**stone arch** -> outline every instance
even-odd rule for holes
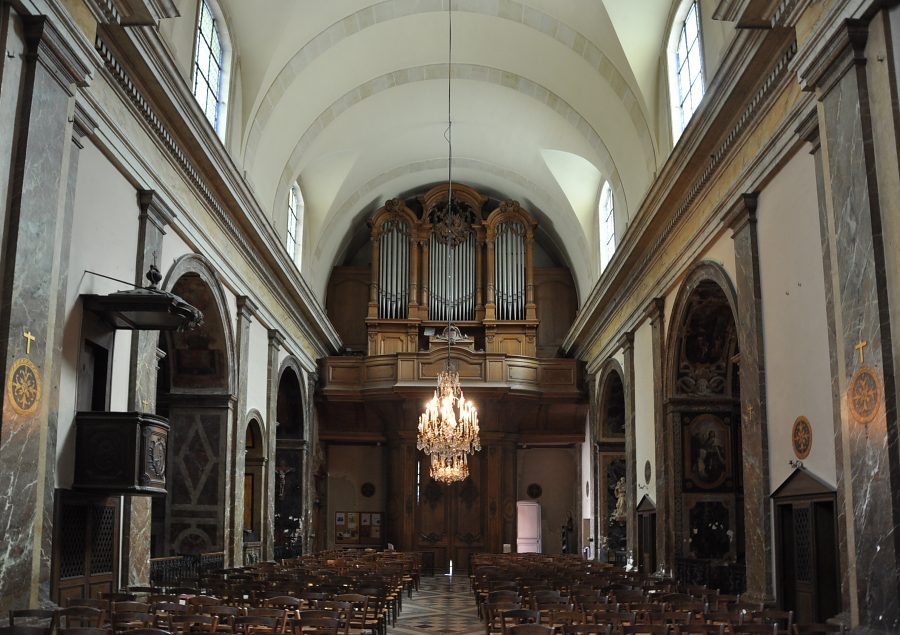
[[[178,259],[168,271],[162,288],[180,296],[203,312],[204,322],[193,330],[161,334],[158,346],[166,353],[158,371],[157,394],[157,412],[170,418],[169,464],[171,477],[168,496],[154,502],[152,530],[155,556],[225,550],[230,529],[226,500],[227,482],[234,467],[232,458],[235,441],[228,432],[234,420],[235,390],[235,361],[233,330],[225,292],[214,269],[204,257],[198,254],[189,254]]]
[[[200,327],[201,333],[208,324],[221,325],[223,339],[222,343],[224,357],[221,361],[223,365],[223,373],[215,389],[223,389],[230,394],[235,394],[235,359],[233,327],[224,290],[212,265],[205,257],[199,254],[188,254],[177,259],[169,269],[163,282],[162,288],[181,296],[203,312],[204,325]],[[184,294],[191,296],[201,283],[210,291],[201,301],[195,302]],[[171,358],[167,358],[170,369],[175,360]]]
[[[705,261],[696,265],[688,274],[677,294],[670,319],[664,381],[666,465],[656,469],[665,469],[671,484],[666,492],[672,513],[665,519],[662,553],[666,553],[684,582],[701,582],[686,568],[676,564],[687,560],[703,562],[702,571],[720,572],[721,578],[702,580],[735,594],[746,589],[744,509],[738,331],[736,293],[727,272],[718,264]]]

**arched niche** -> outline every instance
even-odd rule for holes
[[[227,505],[225,497],[229,450],[228,426],[233,416],[234,394],[234,340],[225,293],[212,266],[201,255],[191,254],[178,259],[169,270],[163,286],[202,311],[203,323],[192,330],[160,334],[159,348],[164,352],[157,373],[157,411],[170,419],[170,428],[167,465],[171,476],[168,495],[164,499],[154,500],[151,534],[153,556],[197,553],[224,550]]]
[[[739,359],[735,291],[725,271],[716,263],[702,262],[692,269],[678,292],[671,317],[665,380],[667,439],[672,441],[665,457],[671,464],[674,478],[668,492],[674,513],[664,519],[674,553],[676,575],[684,582],[710,584],[730,593],[739,593],[746,587],[744,534],[745,530],[744,514]]]
[[[610,560],[624,561],[627,548],[627,523],[632,521],[625,513],[625,505],[618,500],[625,494],[622,479],[627,479],[628,466],[625,448],[626,405],[623,369],[616,359],[610,357],[601,368],[597,387],[595,430],[597,466],[595,493],[595,515],[598,540],[607,546]]]
[[[288,358],[283,362],[279,372],[276,402],[276,423],[274,465],[274,545],[276,558],[298,555],[304,534],[309,528],[311,518],[304,504],[304,455],[306,443],[305,434],[304,398],[301,381],[303,377],[298,362],[293,358]]]
[[[265,468],[267,461],[267,444],[262,423],[263,419],[261,414],[255,409],[248,412],[243,438],[245,457],[245,464],[243,498],[243,519],[244,543],[260,542],[262,538],[265,483]]]

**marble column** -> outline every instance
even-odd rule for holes
[[[637,491],[635,398],[634,337],[634,332],[626,332],[620,345],[624,355],[625,440],[626,476],[626,549],[631,559],[638,549],[636,508],[637,506]],[[598,511],[598,515],[605,517],[606,509]],[[598,401],[602,410],[603,395],[601,394]],[[603,390],[601,385],[598,389]]]
[[[243,566],[244,480],[245,476],[246,440],[247,385],[250,330],[251,322],[257,314],[258,308],[248,296],[237,296],[236,361],[237,366],[236,381],[236,406],[232,424],[233,428],[232,449],[230,460],[231,487],[232,497],[230,511],[226,512],[225,558],[226,566]]]
[[[315,473],[318,467],[314,461],[315,451],[318,441],[319,420],[314,397],[318,384],[319,376],[317,372],[306,373],[306,391],[304,405],[304,420],[306,424],[304,434],[305,443],[302,449],[301,461],[303,470],[302,493],[303,498],[302,507],[302,548],[304,554],[310,553],[313,535],[312,522],[316,494],[315,485]]]
[[[736,322],[740,365],[741,433],[744,506],[745,555],[746,569],[746,596],[753,601],[768,601],[773,599],[772,544],[771,539],[771,507],[769,499],[769,478],[765,372],[759,258],[756,214],[757,194],[743,194],[725,216],[725,224],[731,228],[735,254],[736,273],[735,277],[737,309]]]
[[[652,366],[653,380],[653,412],[655,447],[654,457],[656,489],[657,529],[656,534],[657,570],[670,570],[674,569],[674,499],[675,481],[672,467],[671,446],[666,436],[664,401],[664,368],[665,364],[664,347],[664,298],[654,298],[648,306],[645,314],[650,321],[651,327]]]
[[[151,505],[152,499],[148,496],[129,496],[124,498],[123,521],[123,546],[122,581],[124,585],[150,585]],[[152,265],[158,265],[165,229],[175,217],[174,213],[154,190],[138,190],[137,195],[139,214],[138,238],[135,268],[135,286],[146,286],[151,283],[144,276]],[[154,413],[156,409],[157,380],[160,355],[158,331],[134,331],[131,341],[131,356],[129,380],[129,409],[136,411]]]
[[[0,303],[0,344],[6,367],[0,440],[0,507],[2,514],[0,561],[0,615],[11,609],[49,602],[50,558],[52,552],[58,399],[68,255],[78,150],[72,147],[71,118],[77,118],[73,84],[85,84],[89,69],[46,18],[13,14],[11,20],[21,20],[24,43],[13,164],[8,185],[9,207],[5,212],[7,228],[2,249],[3,282]],[[83,122],[73,131],[79,137],[85,129]]]
[[[897,214],[897,200],[880,199],[867,70],[869,24],[848,20],[837,29],[822,52],[799,69],[803,85],[816,91],[818,102],[823,204],[822,215],[823,255],[835,402],[835,444],[837,475],[838,521],[842,555],[847,559],[841,562],[843,598],[849,602],[850,618],[856,632],[896,633],[900,627],[900,498],[900,465],[892,337],[888,299],[888,274],[885,257],[884,215]]]
[[[264,481],[262,490],[266,499],[263,511],[262,532],[261,536],[263,556],[264,560],[272,560],[274,556],[275,480],[276,459],[275,461],[276,443],[278,384],[279,378],[279,352],[286,342],[278,329],[269,329],[268,334],[267,397],[266,428],[267,432],[266,448],[267,452]]]

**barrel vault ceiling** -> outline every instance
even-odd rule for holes
[[[233,151],[265,209],[280,210],[290,182],[299,181],[306,202],[302,274],[322,298],[331,267],[347,258],[351,235],[364,218],[387,199],[447,180],[448,0],[264,0],[222,0],[237,58],[235,70],[240,132],[232,138]],[[613,185],[618,215],[632,217],[669,150],[668,129],[660,126],[661,59],[674,0],[453,0],[452,99],[454,178],[491,195],[517,199],[539,217],[542,240],[553,247],[572,270],[582,299],[599,276],[596,233],[598,189],[605,179]]]

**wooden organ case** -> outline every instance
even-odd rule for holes
[[[346,347],[343,355],[321,359],[317,400],[320,442],[333,449],[367,446],[372,465],[383,465],[384,493],[384,516],[383,539],[399,549],[422,552],[425,569],[445,570],[451,560],[464,571],[472,554],[483,551],[499,552],[505,543],[515,543],[515,502],[521,495],[516,481],[518,448],[525,444],[565,445],[583,441],[587,406],[581,362],[557,356],[558,348],[576,313],[575,287],[568,269],[546,264],[553,260],[535,244],[536,221],[518,202],[493,200],[466,186],[454,183],[450,211],[446,183],[409,200],[391,199],[370,217],[371,258],[368,265],[352,264],[334,267],[325,306]],[[416,427],[423,405],[434,392],[437,375],[448,363],[460,373],[465,395],[478,406],[482,450],[469,459],[470,475],[464,482],[445,486],[428,478],[428,457],[416,449]],[[363,461],[348,467],[345,459],[341,480],[360,484],[379,478]],[[443,335],[449,320],[462,334],[449,345]],[[353,503],[342,499],[324,501],[329,512]],[[545,266],[534,266],[539,255]]]
[[[422,214],[417,216],[401,199],[391,199],[371,218],[372,259],[370,293],[367,317],[368,355],[381,355],[422,350],[420,336],[428,337],[440,331],[450,320],[485,351],[535,357],[538,322],[534,294],[534,219],[516,201],[505,201],[487,213],[488,199],[469,187],[456,184],[453,189],[452,210],[448,210],[448,185],[440,185],[421,196]]]

